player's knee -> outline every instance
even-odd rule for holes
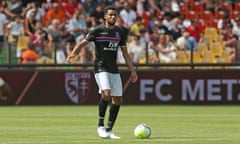
[[[102,99],[106,100],[107,101],[111,100],[110,99],[110,90],[106,90],[102,91]]]
[[[112,104],[119,105],[121,105],[123,101],[122,97],[112,97]]]

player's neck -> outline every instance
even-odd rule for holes
[[[115,26],[116,25],[111,25],[107,23],[105,23],[105,27],[109,29],[113,29]]]

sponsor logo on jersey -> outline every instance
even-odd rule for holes
[[[120,36],[119,32],[115,32],[115,37],[120,37]]]
[[[100,35],[108,35],[108,32],[100,32]]]
[[[73,103],[78,104],[84,102],[89,94],[91,87],[91,73],[89,72],[68,72],[70,73],[65,73],[65,90],[69,98]]]
[[[117,51],[117,47],[108,47],[110,48],[104,47],[104,51]]]

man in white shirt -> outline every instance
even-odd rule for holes
[[[146,48],[146,44],[141,42],[140,40],[140,36],[134,36],[132,41],[129,44],[129,46],[128,51],[131,58],[134,63],[138,63],[140,59],[146,56],[145,50]]]
[[[43,23],[44,23],[44,19],[45,11],[41,8],[40,7],[40,3],[36,2],[33,2],[32,4],[32,8],[27,11],[26,16],[27,17],[29,17],[30,16],[32,12],[36,12],[35,17],[35,19],[42,22]]]
[[[76,37],[80,36],[85,33],[87,32],[87,24],[85,20],[81,18],[80,19],[81,12],[81,10],[80,12],[77,8],[73,16],[69,21],[68,29],[72,35],[73,34]]]
[[[124,23],[124,26],[128,28],[132,27],[131,26],[134,22],[137,16],[136,15],[135,11],[132,9],[131,8],[129,3],[127,2],[125,2],[124,5],[124,10],[123,8],[120,12],[120,16]]]
[[[16,16],[14,19],[14,21],[10,22],[7,26],[8,30],[9,28],[10,34],[11,35],[16,39],[18,39],[19,36],[23,33],[23,29],[24,27],[21,19],[20,16]]]

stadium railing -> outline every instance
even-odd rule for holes
[[[74,63],[70,64],[57,64],[56,55],[56,48],[54,48],[53,60],[51,63],[43,64],[19,64],[19,58],[15,55],[13,53],[14,46],[15,48],[17,44],[11,41],[7,41],[9,42],[5,43],[4,47],[0,53],[0,70],[10,70],[8,69],[15,70],[47,70],[92,70],[94,65],[90,64],[78,64]],[[235,52],[236,54],[233,61],[229,62],[222,62],[220,61],[216,63],[210,62],[195,62],[194,59],[194,54],[195,52],[192,48],[189,57],[189,61],[185,62],[181,62],[161,63],[150,63],[148,60],[149,55],[148,51],[148,47],[146,45],[146,62],[144,63],[136,63],[134,64],[136,68],[136,69],[143,70],[156,70],[175,69],[179,70],[182,69],[186,70],[203,69],[239,69],[240,65],[238,53],[239,53],[238,49],[238,45],[236,45]],[[126,70],[128,69],[126,64],[119,64],[120,71],[121,70]]]

